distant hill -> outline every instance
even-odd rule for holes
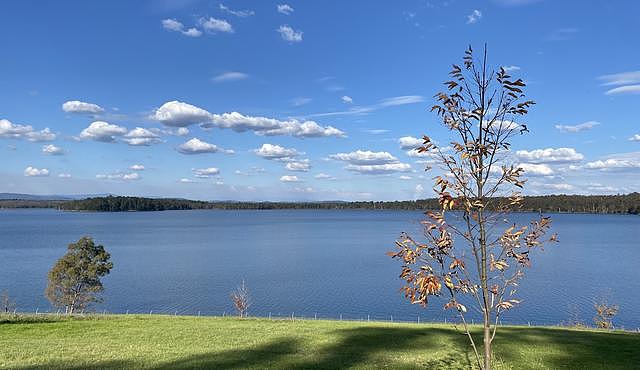
[[[102,197],[111,195],[109,194],[96,194],[74,195],[39,195],[16,193],[0,193],[0,200],[29,200],[33,201],[46,200],[75,200],[84,199],[92,197]]]

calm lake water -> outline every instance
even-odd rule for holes
[[[399,263],[384,254],[393,249],[395,237],[402,231],[418,231],[421,212],[326,210],[225,211],[174,211],[143,213],[91,213],[63,212],[47,209],[28,210],[0,210],[0,289],[6,288],[17,301],[19,310],[44,312],[52,309],[43,295],[47,272],[55,261],[65,253],[66,245],[85,235],[91,235],[111,253],[115,268],[105,280],[104,303],[96,305],[95,310],[114,312],[156,312],[219,315],[233,311],[228,294],[245,278],[254,302],[249,313],[256,315],[298,316],[357,319],[412,320],[450,320],[453,314],[442,310],[443,301],[435,299],[428,309],[412,306],[400,296]],[[557,324],[576,317],[590,324],[594,313],[592,303],[595,297],[606,296],[621,307],[614,323],[632,329],[640,327],[640,217],[615,215],[553,214],[554,231],[559,233],[561,243],[550,246],[538,255],[520,289],[523,304],[502,320],[511,323]],[[523,224],[537,215],[517,213],[512,219]]]

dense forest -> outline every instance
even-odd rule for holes
[[[0,208],[15,208],[38,207],[54,208],[71,211],[87,211],[110,212],[135,211],[189,210],[198,209],[247,209],[258,210],[281,209],[353,209],[398,210],[419,210],[438,209],[439,205],[437,199],[427,199],[412,201],[369,201],[347,202],[336,201],[324,202],[251,202],[223,201],[211,202],[169,198],[148,198],[138,197],[108,196],[66,201],[32,201],[4,200],[0,201]],[[625,195],[563,195],[533,196],[525,197],[524,203],[520,211],[574,213],[601,213],[640,214],[640,193],[633,193]]]

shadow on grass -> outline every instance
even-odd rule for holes
[[[179,359],[158,365],[146,363],[141,360],[100,362],[91,366],[54,362],[38,366],[23,367],[22,369],[64,369],[75,370],[92,368],[109,369],[135,368],[174,369],[242,369],[246,368],[265,369],[332,369],[356,367],[365,368],[415,368],[438,369],[469,369],[476,364],[466,336],[453,329],[442,327],[407,327],[399,326],[367,326],[335,330],[326,345],[313,347],[314,338],[296,337],[283,337],[238,349],[205,353]],[[614,332],[578,331],[550,328],[520,328],[506,327],[499,329],[495,344],[497,368],[519,369],[538,368],[567,369],[640,369],[640,334]]]
[[[449,369],[454,365],[458,368],[470,368],[470,362],[465,350],[457,351],[444,346],[455,342],[455,348],[463,348],[466,338],[445,329],[431,328],[427,329],[362,327],[353,329],[339,330],[332,333],[338,337],[336,342],[326,347],[308,349],[301,341],[287,338],[252,349],[243,349],[197,355],[176,361],[157,367],[157,369],[240,369],[245,368],[304,369],[339,369],[360,366],[371,368],[392,367],[416,367],[416,363],[411,361],[410,354],[413,350],[424,355],[437,350],[444,350],[444,355],[439,358],[429,358],[417,366],[432,369]],[[408,363],[403,363],[393,356],[397,353],[403,353]]]

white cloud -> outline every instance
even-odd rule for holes
[[[124,127],[102,121],[94,121],[86,128],[80,133],[79,138],[82,140],[92,140],[102,142],[114,142],[116,136],[122,136],[127,133],[127,129]]]
[[[183,154],[195,154],[212,153],[223,152],[231,155],[234,151],[223,149],[213,144],[202,141],[197,138],[193,138],[188,141],[182,144],[177,147],[177,151]]]
[[[290,5],[286,4],[278,4],[277,7],[277,11],[280,13],[287,15],[289,15],[294,12],[294,10]]]
[[[573,148],[548,148],[544,149],[538,149],[530,151],[524,150],[517,150],[516,155],[520,160],[533,163],[553,163],[576,162],[584,159],[584,155],[578,152]]]
[[[353,102],[353,101],[352,97],[345,95],[341,97],[342,102],[346,104],[352,104]]]
[[[141,164],[134,164],[129,167],[130,170],[137,171],[141,171],[145,170],[145,166]]]
[[[40,169],[30,166],[28,166],[24,171],[24,176],[31,177],[45,177],[49,176],[49,170],[45,168]]]
[[[636,158],[631,158],[616,157],[610,158],[604,160],[600,160],[589,162],[584,165],[584,168],[588,169],[599,170],[612,170],[629,169],[633,169],[640,168],[640,159]]]
[[[246,116],[236,112],[231,113],[215,114],[211,116],[210,124],[203,125],[203,127],[210,127],[229,128],[237,132],[253,131],[257,134],[267,136],[284,135],[288,135],[296,137],[326,137],[331,136],[342,137],[346,136],[344,132],[331,126],[324,127],[313,121],[299,121],[295,119],[291,119],[284,121],[271,118]]]
[[[411,180],[412,178],[411,176],[403,175],[399,176],[399,179],[402,180]]]
[[[398,139],[398,143],[400,144],[400,148],[404,150],[407,150],[416,149],[421,146],[422,146],[423,142],[422,140],[411,136],[405,136]]]
[[[96,114],[104,112],[104,109],[98,105],[91,103],[84,102],[76,100],[68,101],[62,104],[62,108],[64,112],[71,113],[92,114]]]
[[[49,145],[45,145],[42,147],[42,151],[44,154],[53,155],[63,155],[65,152],[63,148],[50,144]]]
[[[396,172],[406,172],[411,170],[410,164],[400,163],[397,158],[387,152],[377,152],[357,150],[349,153],[339,153],[328,156],[332,159],[347,162],[348,164],[345,168],[350,171],[366,174],[380,174]]]
[[[202,35],[202,31],[201,31],[196,28],[193,27],[188,29],[187,30],[182,32],[183,35],[191,37],[198,37]]]
[[[165,102],[160,108],[158,108],[150,118],[158,121],[167,126],[174,127],[185,127],[191,125],[210,121],[211,113],[203,109],[187,103],[176,101]]]
[[[196,28],[190,28],[185,30],[185,26],[180,22],[174,19],[165,19],[161,22],[164,29],[171,31],[178,32],[186,36],[193,37],[198,37],[202,35],[202,31],[201,31]]]
[[[137,127],[125,134],[123,140],[130,145],[135,146],[148,146],[154,144],[160,143],[162,141],[159,136],[155,133],[147,129],[139,127]]]
[[[391,130],[383,129],[367,129],[363,131],[373,135],[376,135],[388,133]]]
[[[424,101],[424,97],[417,95],[407,95],[405,96],[398,96],[384,99],[378,104],[382,107],[386,107],[404,105],[418,103]]]
[[[476,9],[477,10],[473,10],[468,16],[467,14],[467,24],[473,24],[478,22],[482,17],[482,12]]]
[[[55,139],[57,135],[51,132],[49,128],[46,128],[40,131],[35,131],[33,127],[29,125],[14,124],[8,120],[4,119],[0,119],[0,138],[23,139],[34,142],[47,141],[51,141]]]
[[[629,141],[633,141],[640,142],[640,134],[635,134],[628,139]]]
[[[287,25],[281,25],[276,31],[281,35],[282,39],[292,43],[295,42],[301,42],[303,39],[303,32],[298,30],[298,31],[294,30],[294,29]]]
[[[210,178],[220,174],[220,170],[218,168],[212,167],[208,167],[210,168],[194,169],[192,170],[194,174],[195,177],[202,178]]]
[[[267,143],[265,143],[259,149],[253,150],[257,155],[263,158],[271,160],[284,161],[292,161],[294,157],[303,154],[292,148],[285,148],[281,146]]]
[[[326,137],[330,136],[345,137],[345,132],[331,126],[321,126],[314,121],[301,121],[294,119],[283,121],[271,118],[247,116],[237,112],[218,114],[213,114],[203,109],[190,104],[177,101],[172,101],[164,104],[155,111],[151,118],[171,127],[185,127],[194,124],[201,123],[202,128],[228,128],[238,132],[252,131],[258,135],[270,136],[281,135],[288,135],[296,137]]]
[[[220,3],[219,8],[220,10],[227,13],[241,18],[245,18],[250,16],[254,16],[255,12],[251,10],[233,10],[226,6]]]
[[[407,172],[411,170],[411,166],[409,164],[401,163],[391,163],[387,164],[367,165],[352,165],[350,164],[345,167],[347,170],[364,174],[385,174],[397,172]]]
[[[602,86],[612,86],[633,85],[640,84],[640,71],[630,71],[628,72],[624,72],[612,74],[604,75],[597,78],[602,81],[603,81]]]
[[[307,172],[311,169],[310,162],[307,158],[303,160],[297,160],[288,162],[285,166],[287,170],[294,171],[303,172]]]
[[[65,179],[73,178],[72,177],[72,175],[68,173],[60,173],[59,175],[58,173],[58,178]]]
[[[521,67],[513,65],[509,65],[511,66],[503,66],[503,68],[507,73],[516,71],[521,70]]]
[[[555,128],[563,132],[570,133],[575,133],[584,131],[589,130],[600,124],[599,122],[595,121],[588,121],[581,124],[575,125],[561,125],[559,124],[555,125]]]
[[[233,27],[230,23],[225,20],[213,18],[213,17],[207,18],[200,18],[199,23],[207,32],[214,33],[220,32],[227,33],[234,33]]]
[[[232,72],[226,72],[216,76],[212,80],[217,83],[223,82],[236,81],[243,80],[249,78],[249,75],[245,73],[240,72],[236,72],[230,71]]]
[[[315,174],[314,178],[319,179],[331,180],[335,180],[335,177],[332,176],[324,173],[320,173],[316,175]]]
[[[186,178],[182,178],[178,181],[181,183],[196,183],[196,181]]]
[[[617,87],[606,91],[605,94],[608,95],[630,94],[640,94],[640,84],[636,84],[638,85],[630,85]]]
[[[130,181],[134,181],[142,179],[142,176],[138,173],[123,173],[117,172],[119,173],[105,174],[100,174],[96,175],[97,180],[98,179],[105,180],[115,180]]]
[[[285,182],[300,182],[300,179],[296,176],[289,175],[285,175],[280,177],[280,181]]]
[[[525,175],[532,176],[549,176],[555,174],[552,168],[545,164],[520,163],[517,167],[521,168],[525,171]]]
[[[189,134],[189,129],[185,127],[181,127],[177,129],[176,134],[176,135],[181,136],[185,136]]]
[[[389,153],[387,152],[378,152],[358,150],[353,152],[347,153],[340,153],[334,154],[329,156],[329,158],[336,160],[347,162],[354,165],[373,165],[384,164],[397,163],[398,159]]]

